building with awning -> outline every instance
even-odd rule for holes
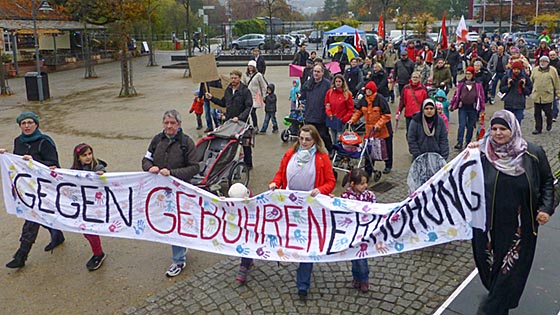
[[[38,11],[36,21],[38,42],[40,55],[46,65],[57,65],[78,59],[82,56],[82,35],[84,28],[94,32],[102,32],[105,28],[101,26],[89,24],[85,25],[59,10],[53,5],[53,12],[44,12]],[[35,53],[32,0],[0,0],[0,43],[2,43],[1,52],[11,55],[17,70],[17,63],[23,63],[33,61]],[[36,1],[37,6],[41,1]]]

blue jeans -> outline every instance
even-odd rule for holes
[[[265,112],[265,116],[261,131],[261,132],[265,133],[268,128],[269,121],[272,120],[273,130],[273,131],[277,131],[278,130],[278,126],[275,114],[277,113],[275,112]]]
[[[207,127],[209,129],[214,129],[214,124],[217,128],[219,126],[219,122],[215,114],[215,109],[210,106],[210,101],[206,99],[204,101],[204,110]]]
[[[494,77],[493,81],[492,79],[491,96],[494,97],[495,97],[496,93],[496,89],[499,82],[500,83],[502,79],[505,74],[506,73],[496,73],[496,75],[492,77]]]
[[[556,91],[554,88],[553,93],[554,97],[553,102],[552,114],[554,119],[556,119],[558,116],[559,112],[558,103],[558,99],[556,97]]]
[[[186,262],[186,256],[187,248],[178,246],[172,245],[172,260],[174,264],[182,264]]]
[[[524,117],[524,109],[518,109],[504,108],[514,114],[516,118],[519,123],[520,125],[521,123],[521,122]]]
[[[467,144],[472,141],[472,138],[475,125],[478,119],[478,113],[475,109],[471,109],[459,108],[459,123],[457,139],[457,144],[463,144],[463,139],[466,127],[466,138],[465,140]]]
[[[367,259],[363,258],[365,259],[359,259],[353,260],[351,261],[352,265],[352,273],[353,279],[355,279],[364,282],[369,280],[369,269]]]
[[[296,278],[297,285],[297,289],[299,290],[308,291],[310,286],[311,276],[313,267],[313,263],[300,263],[298,268],[297,271],[297,280]]]

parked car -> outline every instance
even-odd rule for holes
[[[278,41],[284,46],[291,47],[295,46],[296,39],[292,35],[284,34],[281,34],[277,35],[277,37]]]
[[[435,45],[436,45],[436,42],[432,40],[430,36],[427,35],[425,36],[414,34],[408,34],[405,36],[399,36],[395,39],[392,42],[393,46],[396,47],[400,47],[401,44],[404,38],[407,42],[412,41],[417,42],[415,41],[419,40],[423,43],[427,43],[429,47],[429,48],[433,50]]]
[[[264,49],[265,47],[265,35],[263,34],[247,34],[242,36],[235,40],[233,40],[231,45],[232,49],[248,49],[255,48]]]
[[[308,38],[309,43],[320,43],[322,40],[323,36],[323,32],[321,31],[313,31],[310,33],[309,40]]]
[[[381,41],[378,36],[377,34],[367,33],[366,32],[365,37],[366,41],[368,50],[370,51],[373,49],[377,49],[378,42],[380,42]]]
[[[473,31],[467,33],[466,38],[468,42],[477,42],[480,37],[478,33]]]
[[[538,41],[539,34],[538,34],[534,32],[515,32],[517,33],[512,33],[512,34],[505,37],[504,40],[505,41],[509,40],[509,38],[512,38],[514,43],[517,43],[518,38],[523,38],[526,43],[527,43],[527,47],[529,50],[536,49],[539,45],[539,39]]]

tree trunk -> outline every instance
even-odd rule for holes
[[[7,80],[7,75],[5,72],[4,63],[1,59],[0,61],[0,95],[12,95],[12,93],[8,85]],[[0,52],[0,59],[2,54]]]
[[[97,76],[95,72],[94,65],[91,59],[91,52],[90,37],[87,28],[87,24],[88,23],[84,22],[84,31],[83,29],[84,35],[85,56],[84,59],[85,71],[84,78],[86,79],[93,78],[97,78]]]

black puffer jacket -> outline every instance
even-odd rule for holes
[[[276,112],[277,110],[277,97],[275,93],[274,94],[275,89],[275,85],[271,83],[269,83],[266,88],[271,90],[270,94],[267,94],[265,98],[265,112]]]
[[[525,170],[525,175],[530,185],[531,199],[531,204],[533,232],[536,234],[538,230],[538,222],[536,222],[537,211],[539,210],[552,215],[554,212],[553,204],[554,198],[553,177],[547,157],[544,150],[539,146],[528,142],[528,148],[526,153],[523,157],[522,165]],[[484,176],[485,188],[487,223],[487,229],[492,229],[492,219],[494,210],[492,205],[500,200],[495,200],[495,182],[500,174],[492,165],[482,152],[481,157]]]
[[[407,135],[407,140],[409,148],[409,152],[412,154],[414,159],[424,153],[433,152],[440,154],[443,158],[447,160],[449,152],[448,134],[443,120],[440,116],[436,114],[434,124],[435,131],[433,136],[428,136],[424,131],[422,120],[423,112],[419,112],[414,114],[410,123]]]
[[[390,96],[390,92],[388,87],[388,83],[387,76],[385,70],[381,70],[378,72],[372,71],[371,76],[371,81],[372,81],[376,84],[378,93],[385,97],[389,97]]]

